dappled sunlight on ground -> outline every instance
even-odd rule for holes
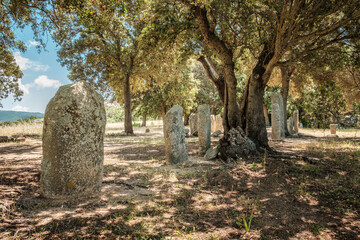
[[[360,238],[359,200],[360,164],[360,138],[328,138],[300,130],[301,134],[281,141],[269,141],[275,152],[265,152],[259,158],[244,159],[230,163],[219,161],[207,161],[198,155],[197,138],[187,138],[189,161],[176,166],[167,165],[161,125],[150,125],[150,133],[145,133],[146,128],[135,127],[135,136],[120,136],[122,129],[117,130],[118,124],[110,124],[105,139],[104,177],[102,191],[90,199],[63,201],[51,201],[40,197],[39,185],[42,142],[38,139],[29,139],[24,143],[8,143],[0,144],[0,238],[39,239],[43,238],[52,239],[74,238],[121,239],[353,239]],[[252,217],[250,233],[245,231],[244,222],[248,223]],[[212,138],[212,145],[216,144],[219,138]]]

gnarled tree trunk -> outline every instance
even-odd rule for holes
[[[246,85],[245,91],[243,96],[241,100],[240,110],[241,126],[245,131],[246,135],[252,140],[253,140],[257,147],[263,147],[267,148],[269,147],[265,120],[263,108],[264,100],[263,98],[266,85],[269,80],[271,72],[273,68],[273,62],[270,67],[270,61],[276,62],[273,59],[274,53],[270,51],[267,45],[265,45],[263,50],[258,59],[258,61]]]

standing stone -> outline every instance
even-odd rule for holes
[[[293,118],[294,128],[294,132],[295,134],[299,133],[299,111],[297,110],[296,109],[293,113]]]
[[[205,104],[198,106],[198,127],[199,147],[199,153],[202,157],[210,147],[210,141],[211,125],[210,110],[210,106]]]
[[[336,132],[336,124],[330,124],[330,134],[334,134],[335,136]]]
[[[192,113],[189,117],[190,133],[190,135],[194,136],[197,135],[198,130],[198,126],[197,122],[198,118],[196,113]]]
[[[280,116],[276,116],[276,118],[278,118],[282,125],[280,126],[283,126],[279,128],[280,134],[280,139],[286,138],[285,137],[285,133],[284,124],[285,122],[283,108],[283,101],[282,96],[278,93],[274,93],[274,91],[271,95],[271,97],[272,105],[277,104],[278,104],[279,108],[279,112]],[[272,114],[273,115],[274,115],[273,111]],[[273,120],[273,117],[272,118]]]
[[[210,115],[211,125],[210,133],[211,132],[217,131],[216,130],[216,119],[215,115]]]
[[[224,131],[223,127],[223,123],[221,115],[219,114],[220,115],[216,115],[215,117],[216,121],[215,119],[216,124],[215,131],[219,131],[223,132]]]
[[[166,113],[164,121],[164,130],[165,146],[166,156],[170,164],[177,164],[188,161],[188,153],[186,144],[185,139],[185,129],[183,121],[183,110],[181,106],[175,105]]]
[[[284,138],[282,134],[283,125],[281,120],[282,116],[281,113],[281,109],[278,104],[274,103],[276,104],[272,104],[272,113],[271,117],[272,125],[272,129],[271,136],[272,140],[281,140]]]
[[[104,105],[104,101],[101,95],[94,90],[91,86],[84,82],[76,82],[76,83],[60,87],[56,94],[50,101],[47,106],[45,113],[43,132],[43,157],[41,165],[41,191],[43,196],[54,199],[70,199],[92,196],[101,189],[102,178],[103,174],[104,146],[103,144],[106,119]]]
[[[292,135],[293,135],[294,132],[293,127],[293,119],[294,118],[290,117],[288,119],[288,130],[291,136]]]

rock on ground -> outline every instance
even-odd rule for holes
[[[232,129],[225,134],[224,137],[219,140],[219,157],[224,160],[228,160],[228,158],[235,159],[235,160],[241,157],[245,157],[254,156],[259,155],[258,154],[255,143],[250,140],[245,134],[243,130],[239,127]]]
[[[60,87],[56,94],[50,101],[47,106],[45,114],[43,132],[43,159],[41,165],[42,172],[40,181],[42,195],[48,198],[59,199],[69,199],[92,196],[97,192],[100,191],[103,172],[104,148],[103,142],[105,129],[106,116],[104,106],[104,101],[101,95],[94,90],[91,86],[83,82],[77,82],[73,84]]]
[[[207,160],[212,160],[216,158],[217,158],[219,152],[219,148],[217,145],[216,147],[210,148],[206,151],[206,153],[204,157]]]
[[[211,138],[210,139],[211,128],[210,107],[209,105],[205,104],[198,106],[198,127],[199,147],[199,153],[201,156],[205,155],[206,151],[210,148]]]
[[[188,161],[188,153],[186,144],[185,139],[185,129],[182,117],[183,113],[183,110],[181,106],[175,105],[166,113],[164,121],[164,130],[165,146],[166,156],[170,164],[177,164]]]
[[[211,136],[216,137],[217,137],[223,132],[220,130],[218,130],[214,132],[211,134]]]

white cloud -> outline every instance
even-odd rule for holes
[[[29,108],[18,105],[17,105],[11,109],[14,111],[28,111],[29,109]]]
[[[20,52],[16,52],[15,51],[14,56],[16,62],[19,66],[21,70],[25,70],[30,69],[36,71],[47,71],[50,67],[47,65],[42,65],[42,64],[38,62],[32,61],[29,59],[21,56]]]
[[[57,88],[61,86],[62,85],[60,81],[47,78],[49,77],[45,75],[42,75],[40,76],[34,80],[34,83],[40,87],[45,88]]]
[[[19,88],[23,91],[25,95],[28,94],[29,94],[29,88],[32,87],[32,84],[22,84],[22,80],[20,78],[19,84]]]
[[[30,41],[32,40],[28,41],[27,46],[27,47],[32,48],[30,47],[35,47],[40,45],[40,43],[34,40],[35,41]]]

